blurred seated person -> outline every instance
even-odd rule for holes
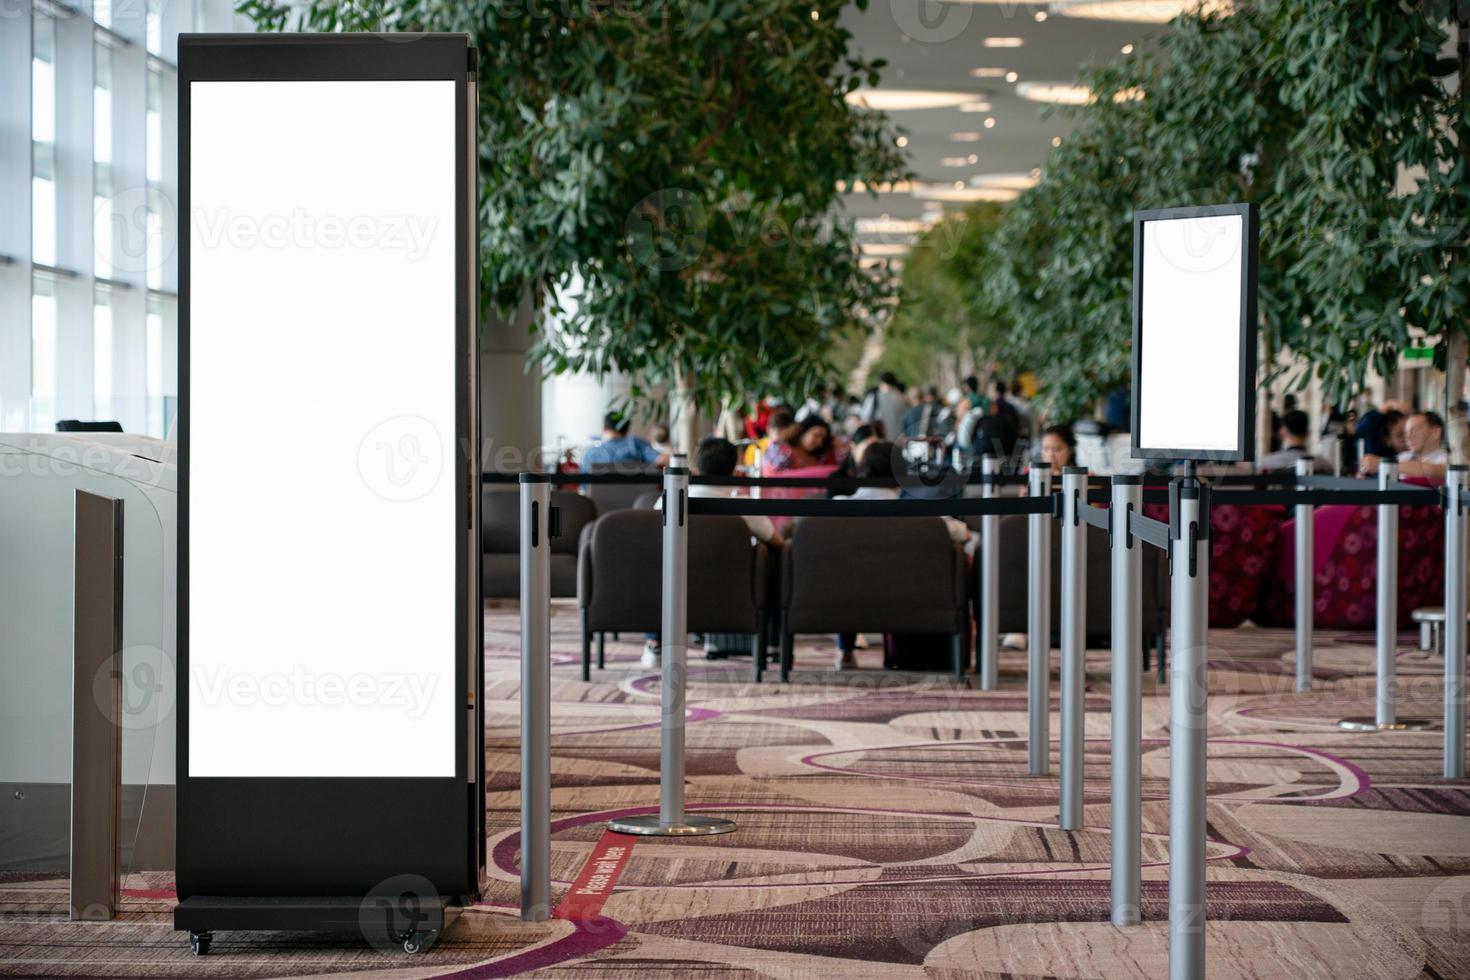
[[[582,455],[581,466],[583,472],[590,472],[594,466],[606,467],[622,463],[631,463],[645,465],[665,465],[669,458],[668,454],[661,453],[644,439],[628,435],[632,421],[619,412],[610,412],[605,415],[601,440],[586,449]]]
[[[662,455],[673,455],[670,426],[660,423],[651,427],[649,431],[649,441],[655,450]]]
[[[1444,419],[1434,411],[1424,411],[1409,416],[1404,425],[1405,450],[1398,455],[1399,475],[1403,477],[1420,477],[1441,481],[1445,478],[1450,457],[1444,443]]]
[[[895,461],[900,458],[900,452],[894,442],[878,441],[867,446],[856,466],[856,477],[867,479],[895,480]],[[849,669],[856,666],[853,652],[857,638],[855,634],[838,634],[834,664],[837,670]],[[897,487],[866,486],[858,489],[847,499],[858,500],[899,500],[900,493]],[[970,530],[962,521],[947,516],[942,518],[952,541],[962,544],[970,539]]]
[[[1059,478],[1066,467],[1075,465],[1077,441],[1071,426],[1064,424],[1055,424],[1043,430],[1041,441],[1041,461],[1048,466],[1053,478]]]
[[[773,439],[764,454],[762,472],[767,474],[824,465],[834,465],[838,462],[835,445],[829,423],[819,416],[811,416],[787,429],[787,437],[779,441]]]
[[[766,436],[761,445],[761,471],[766,472],[776,458],[785,451],[780,447],[785,446],[789,438],[795,435],[798,427],[794,417],[794,410],[785,405],[780,405],[771,410],[766,431]]]
[[[1395,459],[1408,448],[1404,437],[1405,415],[1396,409],[1386,408],[1383,412],[1371,411],[1364,414],[1358,426],[1357,435],[1363,442],[1363,454],[1358,467],[1362,474],[1369,475],[1377,473],[1380,461],[1385,458]]]
[[[1313,458],[1308,446],[1310,419],[1305,411],[1294,409],[1284,413],[1281,418],[1278,433],[1280,448],[1262,457],[1258,465],[1260,472],[1267,473],[1294,470],[1298,460]]]
[[[852,434],[847,452],[831,475],[835,478],[851,478],[856,476],[856,467],[866,450],[882,440],[882,424],[877,421],[860,425]],[[827,495],[831,497],[847,495],[845,491],[838,492],[829,490]]]
[[[856,466],[856,476],[862,479],[893,481],[895,486],[867,486],[859,488],[848,498],[854,500],[884,500],[899,499],[901,495],[896,483],[896,462],[901,459],[900,452],[893,442],[881,441],[871,445],[865,450]],[[970,530],[964,521],[946,515],[943,519],[952,540],[959,544],[969,540],[971,536]]]
[[[727,477],[734,476],[738,457],[737,447],[726,439],[713,435],[702,438],[696,449],[692,469],[694,475],[704,476]],[[755,541],[778,547],[785,542],[769,517],[761,515],[742,515]],[[688,492],[691,498],[706,498],[748,496],[744,488],[713,486],[691,483]]]

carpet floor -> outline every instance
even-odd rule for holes
[[[833,673],[829,641],[807,637],[799,646],[792,684],[749,682],[749,659],[711,660],[691,649],[687,736],[688,808],[738,820],[733,835],[679,840],[625,837],[604,831],[611,816],[658,812],[659,677],[638,667],[641,638],[609,639],[607,668],[581,683],[575,610],[558,602],[553,620],[553,920],[537,924],[518,920],[518,622],[514,607],[486,609],[490,887],[431,950],[416,957],[376,948],[353,935],[219,933],[210,956],[195,958],[171,927],[172,879],[165,872],[129,875],[120,918],[102,924],[67,922],[65,877],[40,873],[0,875],[0,975],[58,977],[628,977],[1161,978],[1167,963],[1168,697],[1149,675],[1144,684],[1142,925],[1119,929],[1109,924],[1109,695],[1107,651],[1089,652],[1085,819],[1082,831],[1059,831],[1055,714],[1051,777],[1026,775],[1025,652],[1002,653],[999,691],[984,693],[940,675],[884,673],[878,650],[859,651],[860,671]],[[1313,694],[1293,694],[1292,634],[1248,627],[1209,636],[1208,950],[1210,978],[1470,978],[1470,783],[1441,779],[1441,733],[1340,733],[1336,718],[1372,713],[1372,636],[1318,632]],[[1405,633],[1398,660],[1401,716],[1442,716],[1441,661],[1418,653]]]

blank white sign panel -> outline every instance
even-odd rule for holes
[[[455,83],[447,81],[193,82],[190,92],[188,583],[188,774],[192,777],[453,777],[460,710],[456,712],[456,538],[454,449],[456,444]]]
[[[1139,448],[1233,452],[1240,448],[1242,332],[1241,323],[1242,284],[1246,274],[1243,216],[1227,215],[1151,220],[1142,222],[1142,282],[1140,314]]]

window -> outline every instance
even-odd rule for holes
[[[32,256],[35,264],[55,265],[57,250],[56,157],[56,88],[55,84],[56,24],[52,17],[37,13],[33,21],[32,99]]]
[[[0,131],[29,137],[30,164],[0,171],[0,430],[49,431],[58,418],[117,420],[127,432],[163,437],[173,420],[177,398],[176,181],[173,146],[177,92],[174,46],[177,32],[251,28],[233,13],[234,0],[102,0],[10,3],[0,0]]]
[[[31,406],[32,428],[38,430],[53,428],[56,420],[58,377],[58,321],[54,282],[47,277],[37,275],[33,287],[31,318]]]

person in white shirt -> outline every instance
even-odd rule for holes
[[[893,442],[883,441],[868,446],[856,468],[856,476],[860,478],[883,479],[893,479],[895,474],[895,459],[899,458],[899,451]],[[868,486],[857,489],[848,499],[862,500],[900,499],[900,492],[897,487]],[[962,544],[970,540],[971,535],[969,527],[962,521],[947,516],[942,518],[952,541]]]
[[[1407,449],[1398,455],[1399,476],[1419,476],[1443,480],[1445,476],[1450,457],[1444,446],[1444,419],[1432,410],[1412,414],[1405,422],[1404,437]]]

